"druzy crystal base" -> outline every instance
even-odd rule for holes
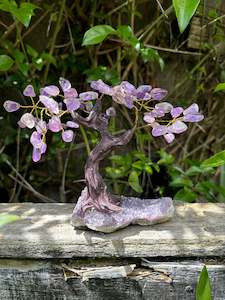
[[[156,199],[143,199],[131,197],[127,197],[121,196],[120,203],[121,211],[117,212],[100,212],[95,209],[89,209],[83,215],[81,208],[81,204],[82,198],[80,197],[74,209],[72,216],[72,224],[75,228],[80,229],[88,228],[92,230],[101,232],[106,233],[110,233],[122,228],[126,227],[131,224],[146,225],[151,225],[167,221],[173,217],[174,213],[174,208],[173,203],[171,198],[167,197]]]

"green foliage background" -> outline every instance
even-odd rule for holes
[[[138,130],[134,139],[126,149],[119,149],[103,164],[102,171],[112,192],[145,197],[172,196],[176,199],[190,202],[199,201],[224,201],[225,193],[224,167],[214,168],[200,163],[225,147],[224,134],[224,84],[225,79],[224,62],[225,55],[224,44],[224,22],[221,14],[224,4],[218,1],[215,7],[208,7],[201,1],[180,1],[162,1],[139,0],[121,1],[86,0],[66,1],[20,1],[0,0],[0,144],[0,188],[2,202],[44,201],[74,202],[84,185],[83,174],[83,167],[88,153],[98,140],[98,135],[94,132],[82,130],[76,136],[75,143],[69,146],[62,143],[59,135],[49,135],[49,150],[40,164],[31,163],[31,147],[29,143],[29,131],[17,129],[17,123],[20,113],[8,114],[4,111],[2,105],[5,100],[15,100],[24,104],[25,100],[21,92],[27,84],[32,83],[38,90],[42,85],[57,83],[59,76],[67,77],[79,91],[85,90],[91,80],[102,79],[113,86],[122,80],[128,80],[136,85],[144,83],[165,88],[169,91],[168,99],[175,105],[188,105],[193,102],[197,102],[207,118],[200,124],[193,126],[172,145],[167,145],[159,138],[153,140],[148,130],[144,129]],[[118,106],[118,115],[110,125],[111,132],[117,132],[132,125],[132,117],[128,111]],[[193,35],[199,46],[190,46]],[[192,15],[194,23],[190,25]],[[194,25],[200,23],[200,29]]]

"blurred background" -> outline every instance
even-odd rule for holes
[[[0,0],[0,175],[0,202],[75,202],[84,186],[84,164],[89,152],[99,140],[98,133],[81,128],[76,136],[74,143],[69,145],[62,142],[60,134],[48,135],[48,152],[39,163],[33,163],[31,159],[32,148],[29,141],[30,131],[18,129],[17,122],[21,112],[10,114],[4,111],[3,104],[5,100],[14,100],[24,105],[26,100],[21,93],[27,84],[33,84],[36,90],[47,84],[57,84],[60,76],[69,79],[79,92],[86,90],[91,80],[101,79],[112,86],[126,79],[135,85],[146,84],[167,89],[169,93],[167,99],[174,105],[189,106],[193,101],[197,103],[205,116],[205,120],[190,127],[189,131],[178,137],[174,143],[167,145],[162,138],[152,138],[149,129],[139,129],[129,146],[114,151],[102,165],[102,173],[110,189],[115,193],[145,197],[169,196],[189,202],[225,201],[225,166],[213,167],[202,164],[204,160],[225,149],[225,99],[225,2],[216,0],[190,1],[187,7],[179,7],[179,2],[185,3],[185,1],[154,0],[116,0],[112,1],[94,0],[18,1]],[[121,106],[117,106],[117,117],[111,121],[110,130],[115,133],[122,129],[131,127],[133,118],[130,112]],[[181,20],[182,9],[186,12]],[[97,30],[89,30],[98,25]]]

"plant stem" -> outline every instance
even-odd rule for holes
[[[60,9],[59,14],[56,25],[52,40],[51,47],[49,53],[50,56],[52,56],[54,51],[54,49],[56,42],[57,37],[60,29],[60,25],[62,18],[64,9],[65,9],[66,0],[62,0]],[[47,79],[50,65],[50,64],[49,60],[46,65],[46,66],[43,78],[43,83],[45,84]]]
[[[62,176],[61,183],[60,196],[61,202],[65,203],[66,201],[66,199],[65,194],[66,196],[65,186],[66,174],[69,161],[70,155],[72,151],[73,147],[74,139],[73,137],[73,141],[71,143],[66,156],[65,163],[64,163]]]
[[[16,160],[16,169],[19,173],[20,157],[20,136],[21,130],[22,129],[18,128],[17,133],[17,143]],[[17,202],[16,199],[17,201],[16,192],[17,187],[17,183],[15,180],[13,190],[9,200],[10,203],[15,202]],[[18,178],[18,176],[16,173],[16,178]]]
[[[89,143],[88,138],[84,129],[82,125],[80,125],[80,130],[85,144],[87,152],[88,157],[89,156],[91,151]]]

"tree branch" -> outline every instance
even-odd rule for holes
[[[90,127],[96,129],[95,123],[97,123],[97,119],[100,117],[102,108],[102,104],[101,99],[102,101],[102,96],[96,100],[96,104],[95,105],[87,117],[82,117],[79,113],[75,112],[71,112],[71,115],[74,120],[75,121],[81,125],[83,125],[87,127]]]
[[[79,113],[75,112],[71,112],[71,115],[74,121],[81,125],[83,125],[87,127],[91,127],[89,126],[90,124],[90,120],[87,119],[89,118],[82,117]],[[91,112],[89,115],[90,117]]]
[[[133,128],[128,130],[127,131],[119,136],[114,137],[114,140],[116,144],[114,145],[117,146],[122,146],[127,144],[132,139],[134,132],[135,129]]]

